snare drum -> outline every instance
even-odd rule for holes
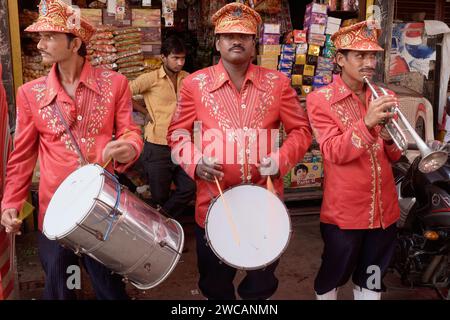
[[[285,204],[274,194],[261,186],[244,184],[227,189],[223,194],[224,200],[219,195],[209,206],[205,224],[206,237],[210,247],[219,259],[230,266],[237,269],[248,270],[262,269],[277,260],[286,249],[291,235],[291,224],[289,214]]]
[[[183,230],[179,223],[162,215],[155,209],[149,206],[130,192],[122,187],[115,177],[98,165],[92,164],[81,167],[66,178],[56,191],[51,200],[44,218],[43,229],[44,234],[51,240],[57,240],[65,247],[72,249],[77,254],[86,254],[97,260],[113,271],[121,275],[139,289],[149,289],[159,284],[171,273],[178,261],[181,254],[184,242],[184,235]]]

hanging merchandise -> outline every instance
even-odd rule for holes
[[[177,7],[177,0],[163,0],[162,3],[162,16],[165,20],[165,26],[168,27],[173,27],[174,25],[174,11],[176,11]]]
[[[281,0],[256,0],[255,7],[255,11],[271,14],[276,14],[281,12]]]
[[[108,0],[107,3],[107,13],[110,14],[115,14],[116,12],[116,6],[117,0]]]
[[[116,4],[115,19],[121,21],[125,19],[125,13],[126,9],[125,4],[125,0],[115,0],[117,1]]]
[[[152,1],[150,0],[142,0],[142,6],[152,6]]]

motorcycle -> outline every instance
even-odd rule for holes
[[[403,284],[412,287],[429,287],[434,289],[441,299],[450,300],[450,175],[450,158],[448,158],[446,164],[436,171],[429,173],[424,173],[419,170],[420,154],[409,164],[408,159],[404,157],[392,166],[398,194],[400,210],[400,218],[397,224],[399,230],[397,247],[391,265],[399,274]],[[450,145],[448,143],[444,148],[450,149]]]

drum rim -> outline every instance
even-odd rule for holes
[[[275,194],[274,195],[282,204],[287,214],[288,220],[288,226],[289,232],[288,237],[286,243],[283,248],[277,256],[268,263],[255,267],[244,267],[235,265],[227,261],[217,252],[212,244],[207,232],[208,228],[208,218],[210,214],[211,209],[214,203],[220,198],[220,194],[211,201],[205,219],[205,232],[206,240],[210,248],[219,259],[227,265],[239,270],[259,270],[264,268],[270,265],[279,259],[280,259],[281,255],[286,251],[291,239],[292,235],[292,225],[290,216],[289,211],[285,203],[281,200],[279,196]],[[242,186],[253,186],[258,187],[270,192],[268,189],[260,185],[252,183],[244,183],[229,187],[227,189],[223,190],[223,194],[232,189]]]
[[[55,240],[57,241],[66,237],[72,233],[76,228],[86,220],[89,215],[88,213],[91,212],[96,202],[97,201],[93,201],[93,202],[86,214],[78,221],[75,222],[74,226],[73,226],[65,232],[57,236],[53,235],[49,237],[48,233],[45,232],[45,228],[43,227],[43,232],[46,237],[51,240]],[[62,184],[67,179],[74,173],[80,169],[86,167],[90,166],[91,167],[93,166],[99,168],[101,172],[107,170],[96,163],[91,163],[93,164],[88,164],[77,169],[70,173],[61,183],[58,187],[57,190]],[[95,197],[98,197],[105,184],[105,176],[100,175],[100,176],[102,180],[101,185]],[[46,215],[44,215],[44,217],[43,226],[44,226],[45,219]],[[53,197],[56,192],[55,190],[55,192],[52,197]],[[48,206],[47,209],[48,211]]]

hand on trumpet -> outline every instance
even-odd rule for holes
[[[209,182],[214,182],[217,176],[218,180],[222,180],[224,173],[222,172],[223,168],[221,164],[217,164],[217,159],[216,159],[209,157],[203,157],[197,164],[195,172],[198,177]]]
[[[395,115],[389,110],[394,106],[398,104],[398,101],[396,97],[390,95],[386,95],[373,100],[370,102],[368,107],[367,112],[364,118],[364,122],[367,128],[370,130],[378,125],[383,124]]]

